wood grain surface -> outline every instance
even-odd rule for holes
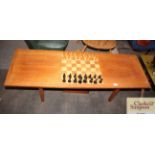
[[[93,53],[98,57],[103,77],[103,83],[98,85],[92,84],[85,84],[63,83],[61,79],[61,61],[63,57],[63,51],[59,51],[37,50],[17,49],[14,55],[4,84],[7,87],[19,87],[42,88],[52,88],[87,89],[92,89],[115,88],[150,88],[149,83],[139,62],[138,58],[134,55],[120,54]]]
[[[104,50],[108,50],[112,49],[116,47],[116,41],[114,40],[83,40],[84,44],[90,47],[97,49]]]

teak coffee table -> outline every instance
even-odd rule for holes
[[[150,88],[149,83],[140,64],[138,59],[135,55],[119,54],[110,54],[90,52],[92,53],[86,52],[70,52],[41,50],[37,50],[17,49],[13,57],[5,82],[5,87],[10,87],[35,88],[39,89],[40,97],[42,102],[44,102],[44,88],[49,88],[66,90],[89,90],[112,89],[114,90],[108,100],[111,101],[120,89],[141,89]],[[77,80],[73,82],[73,78]],[[83,78],[81,82],[81,77]]]

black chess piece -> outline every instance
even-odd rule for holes
[[[85,79],[84,78],[83,83],[87,83],[87,80]]]
[[[77,83],[77,79],[76,78],[72,81],[75,83]]]
[[[72,76],[70,73],[68,77],[68,81],[70,84]]]
[[[63,77],[63,82],[66,82],[66,76],[64,72]]]
[[[98,77],[98,79],[101,79],[102,78],[100,74]]]
[[[94,84],[97,84],[97,79],[95,79],[94,82]]]
[[[103,78],[99,79],[99,83],[102,83],[103,79],[101,79]]]
[[[86,83],[87,83],[87,75],[85,73],[83,82]]]
[[[71,79],[72,75],[70,73],[68,77]]]
[[[82,82],[81,78],[78,82],[80,85]]]
[[[102,79],[102,75],[99,75],[97,79],[100,80]]]
[[[93,78],[92,78],[88,81],[91,83],[93,83]]]
[[[82,80],[82,76],[83,75],[79,74],[78,77],[81,81]]]
[[[78,76],[78,83],[80,83],[81,85],[82,81],[82,75],[80,73]]]
[[[74,78],[73,82],[76,83],[77,83],[77,79],[76,74],[74,74]]]
[[[95,73],[94,78],[96,78],[97,77]]]
[[[87,77],[91,79],[91,74]]]

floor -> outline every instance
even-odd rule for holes
[[[41,104],[37,89],[7,89],[3,87],[3,83],[5,79],[6,75],[13,53],[16,48],[27,48],[27,47],[24,41],[0,41],[0,99],[0,113],[10,114],[14,114],[18,113],[23,114],[47,114],[45,113],[54,114],[58,113],[61,114],[118,114],[122,114],[126,113],[126,97],[140,97],[140,90],[125,90],[121,91],[111,103],[108,103],[108,98],[111,93],[111,90],[96,91],[92,91],[88,94],[77,94],[65,93],[61,91],[51,90],[45,90],[45,104]],[[139,53],[132,50],[130,46],[127,41],[117,41],[117,48],[111,52],[116,53],[135,53],[139,56]],[[82,49],[83,45],[81,41],[70,40],[67,50],[78,50]],[[145,97],[151,97],[155,96],[155,90],[146,90],[145,93]],[[87,49],[87,51],[95,51],[92,49]]]

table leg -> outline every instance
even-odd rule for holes
[[[118,93],[119,93],[120,89],[117,89],[113,90],[113,91],[108,100],[110,103],[114,98]]]
[[[82,52],[86,52],[85,51],[87,47],[87,45],[85,45],[82,50]]]
[[[141,93],[140,97],[144,97],[144,95],[145,89],[141,89]]]
[[[39,88],[39,93],[41,101],[41,103],[44,103],[44,92],[43,88]]]

